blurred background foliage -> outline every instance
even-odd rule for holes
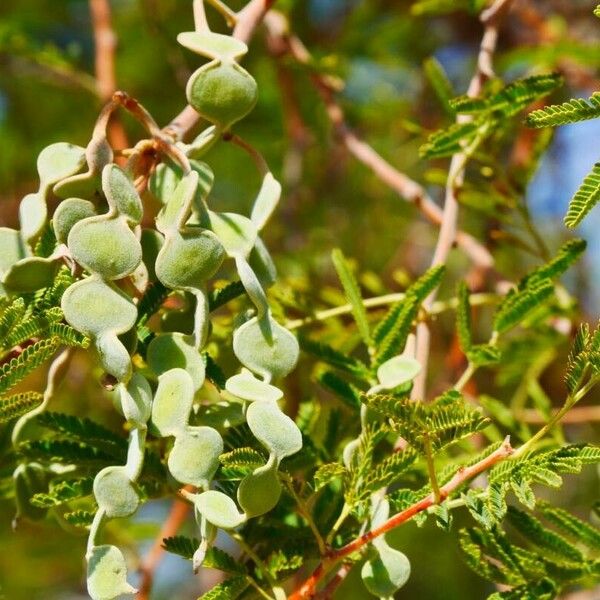
[[[442,64],[456,93],[465,92],[482,32],[470,1],[348,0],[280,0],[275,7],[288,15],[292,27],[314,56],[310,69],[273,56],[259,30],[253,41],[245,65],[258,81],[260,96],[256,109],[238,126],[238,133],[262,151],[284,187],[283,203],[264,236],[279,269],[280,281],[271,292],[280,316],[299,316],[288,306],[327,307],[344,302],[330,262],[331,248],[338,246],[357,263],[365,297],[401,290],[428,266],[437,232],[417,211],[348,154],[335,136],[317,92],[310,83],[311,68],[345,81],[339,95],[349,125],[395,167],[424,184],[436,200],[442,200],[446,161],[422,161],[417,153],[428,132],[451,122],[424,73],[423,62],[433,56]],[[85,146],[101,104],[94,75],[94,37],[87,0],[2,0],[0,7],[0,225],[15,227],[19,199],[35,188],[35,161],[40,149],[58,140]],[[499,275],[514,280],[540,261],[532,247],[531,226],[551,253],[569,236],[561,221],[571,195],[597,159],[598,120],[560,129],[551,140],[548,133],[525,134],[521,125],[510,132],[524,144],[549,143],[549,150],[521,197],[502,187],[502,177],[519,162],[519,148],[499,139],[497,148],[470,168],[462,202],[461,226],[492,247]],[[582,0],[519,0],[503,26],[496,63],[498,74],[507,81],[523,75],[557,70],[565,76],[566,85],[550,99],[555,102],[599,90],[600,24],[591,14],[596,3]],[[115,0],[111,2],[114,31],[117,37],[116,78],[118,86],[142,102],[162,127],[183,108],[185,80],[196,66],[195,58],[175,42],[176,33],[193,28],[190,0]],[[46,523],[21,525],[17,535],[11,531],[12,502],[0,500],[0,596],[7,600],[84,598],[82,558],[85,541]],[[394,534],[412,560],[414,576],[396,597],[441,600],[485,597],[492,590],[464,566],[452,537],[428,524],[422,531],[411,523]],[[548,339],[515,339],[509,364],[491,379],[489,370],[476,378],[477,392],[493,388],[502,401],[532,402],[528,385],[540,375],[549,401],[561,402],[565,391],[560,377],[567,347],[563,341],[547,350]],[[239,148],[223,142],[207,157],[216,174],[213,204],[246,213],[260,183],[252,164]],[[53,409],[92,417],[117,430],[122,424],[97,383],[98,371],[81,352],[76,357]],[[565,283],[581,303],[582,319],[596,320],[600,298],[600,211],[594,211],[577,233],[589,242],[589,251]],[[188,599],[215,581],[216,572],[204,570],[194,579],[186,562],[171,555],[160,566],[153,598]],[[456,357],[452,315],[444,315],[435,323],[430,383],[433,390],[441,389],[461,371],[462,363]],[[166,503],[150,503],[136,517],[133,527],[113,527],[112,533],[143,556],[169,507]],[[331,399],[315,383],[313,363],[306,357],[287,385],[292,408],[315,397],[326,410]],[[583,516],[598,498],[598,475],[589,471],[561,490],[563,503]],[[356,343],[343,318],[329,321],[320,333],[343,350]],[[465,257],[455,250],[440,297],[452,296],[455,279],[465,276],[469,266]],[[599,441],[600,427],[592,421],[565,427],[569,440]],[[339,598],[364,597],[351,579],[340,589]],[[130,141],[144,133],[124,114],[121,119]],[[215,338],[227,336],[231,320],[225,313]],[[532,218],[523,220],[514,206],[527,206]],[[211,27],[222,31],[223,23],[210,11]],[[5,446],[7,434],[0,431],[0,445]]]

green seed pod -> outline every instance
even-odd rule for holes
[[[37,168],[42,188],[49,187],[60,181],[77,173],[83,169],[85,165],[85,149],[69,143],[60,142],[51,145],[43,149],[39,155],[37,161]]]
[[[100,274],[103,279],[115,280],[120,279],[132,273],[140,263],[142,259],[141,245],[123,217],[108,217],[104,214],[82,220],[75,224],[68,235],[68,246],[74,259],[88,271]]]
[[[198,186],[199,175],[195,170],[183,177],[159,213],[156,218],[156,225],[158,230],[165,234],[170,233],[184,226],[191,212],[191,206],[195,196]]]
[[[236,257],[235,261],[238,274],[243,285],[250,299],[256,308],[257,316],[262,325],[267,325],[267,335],[269,339],[271,336],[269,325],[269,319],[265,320],[268,314],[269,308],[268,301],[265,293],[258,278],[250,266],[245,257],[240,255]]]
[[[43,508],[33,505],[30,501],[34,494],[39,493],[47,493],[48,489],[48,474],[40,463],[19,464],[13,473],[13,477],[15,488],[16,511],[15,521],[24,518],[34,521],[40,520],[46,516],[47,512],[47,508]]]
[[[0,277],[14,264],[19,260],[27,256],[28,252],[24,244],[18,231],[4,227],[0,227]]]
[[[108,332],[118,335],[126,332],[134,326],[137,318],[137,309],[129,297],[119,289],[95,277],[91,277],[72,284],[65,292],[62,298],[61,305],[67,322],[78,331],[89,337],[96,338]]]
[[[218,527],[225,529],[232,529],[240,525],[246,520],[244,514],[239,513],[234,501],[226,495],[221,492],[210,490],[196,496],[194,502],[196,510],[205,517],[207,521]]]
[[[110,466],[101,470],[94,479],[93,488],[95,498],[98,505],[99,509],[104,511],[107,517],[112,518],[124,517],[129,516],[137,510],[140,502],[138,494],[128,476],[124,467],[118,466]]]
[[[219,269],[225,257],[225,252],[215,233],[197,228],[188,227],[181,233],[175,231],[168,235],[157,257],[155,267],[157,278],[167,287],[174,289],[202,288],[206,283]]]
[[[257,230],[251,220],[244,216],[233,213],[222,213],[209,211],[208,214],[210,224],[209,227],[215,234],[223,246],[228,256],[233,257],[239,256],[248,257],[255,243],[257,236]]]
[[[254,108],[258,97],[256,81],[248,72],[236,63],[232,62],[221,62],[214,61],[201,67],[191,75],[186,87],[186,95],[189,103],[203,118],[225,130],[244,117]]]
[[[119,384],[119,388],[120,402],[124,417],[136,427],[144,427],[151,416],[152,406],[152,391],[148,382],[140,373],[134,373],[126,387],[123,383]]]
[[[158,165],[152,174],[148,182],[148,189],[153,196],[162,204],[166,204],[168,200],[173,194],[182,177],[181,169],[173,165],[162,162]]]
[[[248,263],[254,272],[260,283],[265,288],[269,288],[275,283],[277,276],[276,268],[270,254],[261,238],[257,237],[255,244],[249,256]]]
[[[52,220],[55,234],[58,242],[62,244],[67,244],[68,235],[73,226],[78,222],[89,217],[95,216],[96,212],[93,204],[87,200],[76,198],[68,198],[59,204],[54,213]]]
[[[129,224],[136,225],[141,221],[143,214],[143,206],[139,195],[135,187],[130,179],[122,169],[116,165],[111,163],[105,166],[102,172],[102,188],[110,206],[117,214],[125,217]]]
[[[169,333],[156,336],[148,346],[146,360],[151,370],[158,376],[172,369],[178,368],[183,369],[192,377],[194,391],[200,390],[205,378],[205,364],[200,354],[193,344],[193,340],[190,336],[179,333]]]
[[[20,260],[14,264],[7,270],[2,278],[3,287],[12,292],[26,293],[30,293],[49,286],[53,283],[56,273],[59,267],[59,262],[53,258],[32,257],[28,257]]]
[[[127,351],[117,336],[131,329],[136,322],[137,310],[130,298],[117,288],[95,277],[91,277],[74,283],[63,294],[61,305],[67,322],[79,332],[94,339],[104,369],[121,381],[128,379],[131,371],[131,361]]]
[[[254,402],[248,408],[246,416],[248,425],[254,435],[262,445],[280,461],[286,457],[294,454],[302,448],[302,435],[294,421],[280,410],[276,402]]]
[[[253,206],[250,218],[258,231],[262,230],[278,204],[281,194],[281,185],[273,176],[270,171],[264,176],[262,184]]]
[[[189,373],[181,368],[171,368],[159,376],[159,381],[152,406],[152,424],[160,436],[177,436],[185,430],[192,407],[194,395],[194,383]]]
[[[234,61],[240,58],[246,54],[248,50],[247,45],[242,41],[228,35],[219,34],[209,31],[197,32],[181,32],[177,37],[177,41],[183,46],[207,58]]]
[[[406,584],[410,576],[411,569],[409,560],[403,553],[386,545],[384,546],[378,546],[373,548],[373,556],[365,562],[361,570],[361,576],[368,591],[375,596],[382,598],[392,598],[397,591]]]
[[[277,473],[277,464],[275,460],[271,460],[265,465],[257,469],[242,480],[238,488],[237,494],[238,502],[245,513],[247,518],[250,518],[264,514],[273,509],[277,504],[281,495],[281,485]]]
[[[377,371],[377,377],[380,383],[380,387],[387,389],[392,389],[410,381],[421,371],[421,364],[414,358],[407,356],[400,355],[392,358],[380,365]]]
[[[241,399],[249,401],[271,401],[275,402],[279,400],[283,397],[283,392],[278,388],[262,381],[254,376],[250,371],[243,369],[242,372],[229,378],[226,382],[225,387],[228,392]]]
[[[138,593],[136,589],[127,582],[127,570],[124,556],[116,546],[108,545],[93,546],[87,558],[88,565],[87,572],[87,590],[92,600],[113,600],[121,595]]]
[[[92,198],[100,192],[101,188],[101,173],[103,168],[113,160],[113,152],[111,147],[104,135],[99,135],[92,138],[85,151],[85,158],[89,168],[86,172],[77,174],[66,178],[54,185],[53,191],[55,195],[61,198],[75,197],[86,198]]]
[[[19,208],[19,219],[21,227],[21,234],[24,240],[30,244],[39,236],[45,225],[47,218],[47,207],[46,200],[42,193],[27,194],[21,201]]]
[[[299,345],[294,335],[275,321],[272,317],[268,316],[272,338],[270,343],[266,339],[258,319],[254,318],[246,322],[235,331],[233,339],[233,349],[236,356],[244,366],[268,379],[283,377],[293,370],[298,359],[299,353]]]
[[[182,484],[193,485],[200,488],[207,489],[211,480],[219,466],[219,456],[223,451],[223,441],[219,433],[211,427],[202,426],[198,427],[189,427],[177,434],[174,445],[168,459],[168,468],[173,477]]]

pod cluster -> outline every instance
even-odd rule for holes
[[[24,198],[20,209],[21,231],[0,228],[0,293],[5,294],[32,292],[51,284],[62,261],[69,266],[76,280],[63,293],[61,306],[66,323],[89,338],[130,431],[126,463],[104,467],[94,478],[93,489],[97,510],[90,528],[87,549],[88,593],[95,600],[108,600],[136,592],[128,581],[125,557],[116,545],[98,543],[107,520],[132,516],[144,499],[139,487],[148,435],[167,439],[165,460],[172,486],[181,487],[194,506],[202,540],[194,558],[194,566],[199,567],[219,528],[231,529],[274,508],[282,492],[278,472],[283,459],[301,450],[302,436],[297,426],[278,406],[284,394],[273,382],[287,375],[296,365],[299,350],[296,338],[273,318],[264,290],[276,280],[275,268],[260,234],[279,201],[281,186],[266,168],[250,216],[212,210],[208,202],[214,177],[208,165],[198,160],[230,127],[252,109],[256,101],[256,82],[237,62],[247,51],[246,45],[228,36],[208,32],[180,34],[179,42],[211,60],[193,74],[186,89],[191,105],[212,124],[189,145],[179,142],[166,149],[165,159],[152,171],[148,188],[161,205],[153,226],[143,229],[144,203],[134,183],[142,143],[134,148],[125,169],[113,164],[113,152],[106,139],[106,125],[116,102],[101,113],[87,148],[59,143],[46,148],[39,156],[40,190]],[[231,404],[237,416],[234,425],[244,421],[268,455],[264,464],[247,475],[239,485],[235,499],[211,487],[224,449],[222,433],[231,423],[203,417],[206,362],[202,352],[210,335],[209,284],[227,259],[234,266],[254,310],[245,312],[232,338],[233,352],[241,364],[241,371],[228,379],[222,400]],[[189,311],[162,310],[162,317],[138,353],[136,328],[140,295],[159,282],[171,293],[187,299]],[[43,490],[47,477],[40,465],[21,466],[16,480]],[[57,241],[50,256],[35,256],[34,248],[49,227]],[[50,219],[48,200],[60,200]],[[170,143],[159,136],[160,148]]]

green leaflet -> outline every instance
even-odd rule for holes
[[[588,99],[573,99],[561,104],[547,106],[541,109],[535,110],[528,114],[526,121],[527,125],[531,127],[540,127],[559,126],[584,120],[596,118],[600,116],[600,92],[596,92]]]
[[[357,282],[344,255],[340,249],[335,249],[332,253],[332,260],[348,301],[352,307],[352,312],[362,338],[364,342],[367,346],[371,346],[372,343],[370,330],[367,315]]]

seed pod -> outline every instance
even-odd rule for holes
[[[219,433],[211,427],[202,426],[200,427],[188,427],[181,432],[177,434],[174,445],[168,459],[168,468],[175,479],[183,484],[193,485],[200,488],[207,489],[211,480],[219,466],[219,456],[223,451],[223,441]]]
[[[139,195],[131,180],[121,168],[114,164],[107,164],[102,171],[102,188],[111,209],[117,214],[126,218],[129,224],[135,225],[140,223],[143,213],[143,206]]]
[[[250,218],[258,231],[262,230],[278,204],[281,194],[281,185],[274,177],[270,171],[264,175],[262,184],[253,206]]]
[[[96,338],[109,332],[118,335],[126,332],[134,326],[137,318],[137,310],[131,299],[119,289],[94,277],[78,281],[70,286],[64,293],[61,303],[67,322],[73,327],[88,337]]]
[[[138,591],[128,583],[126,578],[127,572],[124,556],[116,546],[108,545],[100,545],[92,548],[87,560],[88,564],[87,573],[87,590],[92,600],[113,600],[124,594],[133,594]]]
[[[232,529],[242,524],[245,520],[245,515],[239,513],[234,501],[226,495],[218,491],[210,490],[196,496],[194,502],[196,510],[204,516],[209,522],[218,527],[225,529]]]
[[[42,150],[37,159],[37,168],[42,188],[47,188],[64,179],[77,173],[83,169],[85,165],[85,149],[79,146],[62,142],[58,142],[50,145]]]
[[[222,213],[209,211],[208,215],[210,224],[209,226],[218,238],[226,251],[227,255],[234,258],[238,256],[248,257],[255,243],[257,236],[257,230],[251,220],[244,216],[233,213]]]
[[[4,274],[2,278],[2,283],[4,287],[12,292],[25,293],[30,293],[51,285],[54,280],[57,271],[59,267],[59,262],[55,259],[51,258],[33,257],[27,257],[18,261],[9,268]]]
[[[273,459],[244,478],[239,485],[237,493],[238,502],[245,513],[247,518],[250,518],[264,514],[273,509],[277,504],[281,495],[281,485],[277,473],[277,462]]]
[[[160,375],[152,406],[152,423],[158,433],[163,437],[179,435],[185,430],[193,403],[194,391],[194,381],[188,372],[181,368],[171,368]]]
[[[68,245],[73,257],[79,264],[92,273],[98,273],[103,279],[114,280],[120,279],[132,273],[140,263],[142,259],[141,245],[129,227],[124,217],[109,217],[103,215],[83,219],[73,226],[68,236]]]
[[[200,228],[187,227],[183,232],[174,231],[168,235],[157,257],[155,267],[157,278],[167,287],[174,289],[198,289],[204,287],[206,283],[219,269],[224,259],[225,255],[223,247],[214,233]]]
[[[136,427],[144,427],[151,416],[152,404],[152,391],[148,382],[140,373],[134,373],[126,387],[123,383],[119,383],[119,390],[121,406],[125,418]]]
[[[252,373],[244,368],[241,373],[231,377],[226,381],[225,388],[228,392],[244,400],[251,401],[279,401],[283,396],[283,392],[278,388],[262,381],[255,377]]]
[[[203,385],[205,377],[205,364],[200,354],[194,346],[192,337],[181,333],[167,333],[156,336],[148,346],[146,360],[151,370],[157,375],[161,375],[172,369],[178,368],[183,369],[191,376],[195,392]]]
[[[255,244],[249,256],[248,262],[263,288],[269,288],[275,283],[277,276],[276,268],[269,252],[261,238],[257,237]]]
[[[294,335],[276,322],[272,317],[268,316],[272,337],[270,344],[265,337],[258,319],[254,318],[246,322],[235,331],[233,339],[233,349],[236,356],[244,366],[268,379],[273,378],[284,377],[295,367],[299,353],[299,345]]]
[[[137,510],[140,501],[138,494],[128,476],[124,467],[118,466],[110,466],[101,470],[96,476],[94,480],[93,487],[94,495],[99,508],[104,511],[107,517],[112,518],[124,517],[129,516]]]
[[[52,220],[54,231],[58,242],[62,244],[67,244],[68,235],[73,226],[78,222],[84,219],[94,216],[96,213],[94,205],[87,200],[76,198],[68,198],[60,203],[54,212]]]
[[[391,598],[401,587],[405,585],[409,578],[411,569],[409,560],[403,553],[386,545],[382,546],[373,547],[373,553],[371,558],[365,562],[361,570],[361,576],[368,591],[375,596],[382,598]]]
[[[380,365],[377,371],[377,376],[381,387],[385,389],[392,389],[410,381],[421,371],[421,364],[415,359],[408,356],[400,355],[392,358]]]
[[[25,242],[30,244],[39,236],[45,225],[47,218],[47,206],[45,196],[40,192],[37,193],[27,194],[21,201],[19,208],[19,218],[21,229],[21,234]]]
[[[280,410],[275,402],[254,402],[248,408],[246,416],[248,425],[254,435],[265,448],[276,457],[278,463],[287,456],[294,454],[302,448],[302,435],[294,421]]]
[[[186,95],[189,103],[202,117],[224,130],[228,129],[236,122],[243,118],[254,108],[258,97],[256,81],[248,72],[236,63],[214,61],[201,67],[191,75],[186,87]]]

